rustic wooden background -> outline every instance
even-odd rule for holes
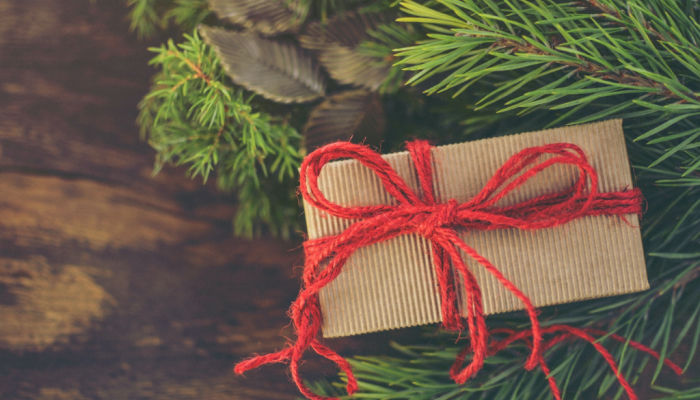
[[[231,371],[233,363],[252,352],[271,351],[284,344],[283,335],[290,335],[285,314],[299,287],[293,266],[302,264],[298,243],[263,239],[248,241],[232,237],[230,221],[235,209],[232,198],[186,178],[183,169],[167,168],[155,178],[151,176],[154,153],[138,136],[135,125],[136,105],[148,87],[152,71],[147,65],[147,47],[161,42],[167,35],[143,43],[128,31],[124,1],[52,0],[0,1],[0,399],[82,400],[91,399],[293,399],[297,394],[282,368],[272,367],[237,378]],[[373,352],[384,346],[391,333],[333,342],[335,349]],[[325,364],[311,363],[305,367],[313,374],[335,372]],[[416,333],[406,329],[398,334],[408,338]]]
[[[52,0],[0,1],[0,399],[294,399],[295,388],[288,382],[282,368],[271,368],[240,378],[232,375],[233,362],[252,352],[272,351],[284,343],[285,311],[299,287],[292,266],[301,262],[298,244],[268,239],[249,241],[234,238],[229,227],[234,210],[233,199],[186,177],[183,169],[167,169],[153,179],[151,175],[154,152],[140,140],[134,123],[139,99],[145,94],[153,71],[147,65],[147,46],[162,42],[166,35],[144,43],[128,31],[124,1]]]

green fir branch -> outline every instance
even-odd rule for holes
[[[191,35],[185,35],[184,42],[176,45],[171,39],[166,45],[150,49],[156,54],[150,63],[160,69],[149,92],[140,104],[139,124],[143,135],[157,152],[156,172],[165,164],[186,165],[191,176],[200,177],[205,181],[215,172],[220,188],[236,190],[239,197],[239,206],[234,226],[237,234],[252,236],[259,227],[259,222],[279,234],[287,235],[296,225],[296,204],[288,196],[290,183],[295,176],[301,157],[299,150],[301,137],[290,124],[252,108],[250,97],[241,90],[232,88],[211,48],[204,43],[196,31]],[[282,186],[269,184],[271,179],[281,182]],[[286,194],[279,197],[279,190]]]
[[[679,166],[682,170],[677,176],[678,182],[691,183],[686,177],[699,171],[700,137],[700,50],[697,44],[700,39],[700,24],[685,13],[679,2],[667,0],[625,2],[614,0],[579,2],[542,1],[537,3],[500,1],[486,2],[443,0],[436,10],[411,1],[402,2],[402,10],[409,15],[400,21],[421,23],[429,30],[428,39],[398,51],[399,65],[415,72],[408,84],[423,83],[430,79],[438,80],[425,91],[429,94],[449,92],[456,96],[479,85],[492,88],[486,95],[475,99],[477,108],[494,108],[500,112],[515,111],[522,115],[538,110],[555,111],[549,125],[571,124],[616,117],[624,118],[639,141],[659,145],[666,150],[648,164],[651,168],[675,153],[686,155]]]
[[[130,29],[135,32],[141,38],[151,37],[157,32],[165,29],[172,24],[184,31],[191,31],[198,25],[204,21],[212,12],[208,9],[208,0],[127,0],[127,5],[130,9],[129,13]]]

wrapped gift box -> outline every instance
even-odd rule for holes
[[[459,231],[460,237],[497,267],[539,307],[640,291],[649,288],[637,215],[628,215],[623,218],[616,216],[587,216],[554,228],[529,231],[513,229],[482,231]],[[429,241],[417,235],[404,235],[381,243],[359,249],[351,257],[340,275],[320,292],[324,337],[336,337],[441,322],[440,301]],[[435,190],[439,202],[454,199],[462,203],[479,192],[491,176],[510,156],[527,147],[557,142],[569,142],[580,146],[599,175],[599,190],[604,193],[633,187],[621,120],[611,121],[518,134],[433,148]],[[319,178],[320,188],[331,201],[348,206],[379,204],[394,204],[377,177],[357,161],[345,160],[331,163],[324,167]],[[549,168],[500,201],[498,205],[507,205],[571,186],[576,178],[575,169],[563,166]],[[485,314],[506,312],[523,308],[517,298],[473,260],[464,257],[482,289]],[[354,221],[331,216],[304,203],[309,239],[339,234]],[[416,192],[419,184],[408,152],[400,152],[383,157]],[[461,311],[465,308],[464,300],[460,298]],[[459,294],[462,285],[456,276]]]

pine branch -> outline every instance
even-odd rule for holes
[[[287,234],[297,227],[300,219],[293,193],[293,182],[300,156],[301,141],[293,126],[302,127],[307,111],[297,107],[281,118],[257,112],[235,84],[260,93],[276,102],[294,102],[310,100],[323,94],[325,82],[314,66],[313,60],[299,51],[291,40],[263,38],[248,33],[205,26],[199,26],[207,35],[215,51],[201,43],[198,36],[190,37],[182,44],[169,43],[166,50],[160,49],[151,63],[161,68],[153,87],[142,103],[139,117],[142,133],[157,151],[156,172],[165,164],[187,165],[191,176],[200,176],[205,180],[215,172],[220,187],[235,191],[239,197],[238,213],[234,225],[237,233],[249,236],[260,232],[261,225],[274,232]],[[217,23],[205,0],[179,0],[174,3],[157,0],[130,0],[132,22],[139,32],[148,33],[164,27],[171,21],[187,26],[210,16]],[[412,40],[395,24],[387,23],[371,34],[377,37],[377,47],[368,41],[361,43],[369,54],[365,58],[368,63],[380,63],[389,70],[393,44],[408,45]],[[219,13],[227,14],[225,7],[244,14],[240,18],[256,18],[257,23],[267,26],[251,2],[234,5],[217,1]],[[395,89],[401,82],[402,71],[394,67],[385,83]],[[383,12],[387,4],[383,1],[364,8],[367,13]],[[351,3],[337,4],[331,1],[323,3],[335,12],[349,7]],[[281,185],[270,185],[265,176],[276,173]],[[266,102],[266,107],[278,114],[286,110]],[[307,0],[294,1],[294,7],[308,8]],[[337,131],[343,127],[327,123],[323,129]],[[274,9],[273,2],[268,2],[265,9]],[[229,77],[222,75],[223,70],[229,71]],[[369,3],[363,0],[351,4]],[[339,132],[347,136],[354,132]]]
[[[127,0],[127,5],[130,9],[129,13],[130,25],[130,30],[136,32],[139,37],[146,37],[150,36],[158,29],[164,28],[164,19],[161,18],[159,12],[159,0]]]
[[[680,100],[685,102],[685,96],[678,95],[666,87],[661,83],[645,78],[639,74],[629,71],[612,71],[602,65],[583,59],[583,57],[577,57],[577,61],[566,59],[561,59],[549,61],[554,65],[561,65],[569,68],[579,74],[596,78],[611,82],[615,82],[621,85],[629,85],[634,86],[643,91],[650,89],[646,92],[656,94],[670,100]],[[527,54],[535,56],[548,57],[550,53],[542,50],[538,47],[523,40],[501,39],[493,42],[492,49],[501,49],[510,54],[518,54],[522,56]],[[545,47],[556,47],[556,43],[563,39],[559,37],[553,37],[551,43],[545,43]],[[695,100],[700,100],[699,96],[693,93],[687,93]],[[458,32],[454,36],[464,36],[468,34]]]
[[[403,11],[410,15],[401,21],[422,23],[429,31],[428,39],[398,51],[399,64],[416,73],[408,82],[414,84],[438,79],[426,92],[430,94],[452,91],[457,96],[475,85],[492,88],[476,103],[480,108],[497,107],[499,112],[516,111],[522,115],[538,110],[548,110],[556,113],[550,124],[579,123],[614,117],[624,118],[637,134],[636,140],[653,144],[662,143],[666,151],[648,165],[654,167],[673,154],[685,154],[685,158],[678,166],[677,183],[693,184],[686,178],[699,172],[700,104],[700,50],[696,44],[700,35],[700,24],[687,16],[676,2],[666,0],[624,2],[626,9],[616,0],[602,0],[585,3],[587,7],[581,7],[581,2],[565,3],[550,0],[535,4],[527,2],[472,2],[457,0],[442,0],[440,9],[432,9],[412,1],[402,2]]]
[[[129,15],[130,23],[130,29],[136,32],[140,38],[151,37],[158,31],[165,30],[171,23],[184,31],[192,31],[195,27],[208,18],[211,13],[208,7],[207,0],[126,0],[127,5],[130,9]]]
[[[539,370],[525,371],[523,366],[530,350],[524,344],[488,358],[484,370],[465,385],[457,385],[449,377],[447,372],[457,353],[466,345],[464,339],[455,345],[455,334],[425,328],[421,345],[401,345],[393,342],[391,355],[353,357],[351,361],[354,372],[360,381],[359,398],[374,399],[550,399],[551,395],[545,378]],[[563,323],[599,327],[598,321],[614,321],[620,319],[625,322],[608,324],[605,329],[661,349],[662,356],[670,356],[688,371],[697,351],[697,344],[700,333],[700,316],[696,301],[699,287],[697,277],[700,272],[700,262],[688,258],[665,273],[653,291],[611,299],[558,306],[556,310],[545,309],[543,317],[547,319],[546,325]],[[621,398],[623,392],[602,358],[589,345],[572,340],[557,344],[545,353],[554,376],[561,385],[565,398]],[[661,363],[649,365],[654,360],[631,349],[626,345],[603,339],[604,344],[620,362],[623,373],[639,386],[652,386],[653,390],[681,398],[697,393],[697,388],[690,387],[674,389],[655,384],[661,373]],[[514,313],[489,317],[488,325],[521,330],[528,326],[528,320]],[[340,380],[331,384],[322,381],[316,383],[316,388],[327,395],[343,395],[346,380],[343,375]],[[652,370],[652,382],[639,382],[639,374],[645,367]],[[689,349],[681,355],[677,354],[682,343]],[[662,318],[649,318],[658,315]]]
[[[285,122],[253,109],[249,98],[244,97],[243,91],[231,87],[217,58],[210,47],[205,44],[196,33],[185,36],[185,41],[177,45],[172,41],[158,48],[150,49],[156,54],[150,63],[162,69],[156,77],[152,88],[140,105],[139,123],[143,134],[157,153],[156,172],[165,164],[187,165],[190,176],[200,176],[205,181],[216,171],[220,187],[237,191],[240,203],[234,226],[238,234],[252,236],[258,229],[261,223],[279,234],[288,234],[297,221],[294,202],[289,200],[289,188],[298,168],[301,156],[298,150],[301,138],[295,129]],[[270,187],[269,174],[284,184],[276,189]],[[280,197],[276,191],[287,193]]]

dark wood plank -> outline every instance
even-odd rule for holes
[[[286,309],[298,289],[292,266],[301,262],[298,244],[268,239],[249,241],[232,237],[230,222],[236,208],[231,196],[186,178],[183,169],[169,168],[155,178],[151,176],[154,153],[139,137],[135,124],[137,102],[146,91],[153,71],[147,66],[149,43],[139,41],[128,32],[124,2],[57,1],[0,2],[0,322],[0,399],[168,399],[293,398],[295,391],[280,368],[242,378],[233,376],[232,363],[251,352],[272,350],[284,344]]]

